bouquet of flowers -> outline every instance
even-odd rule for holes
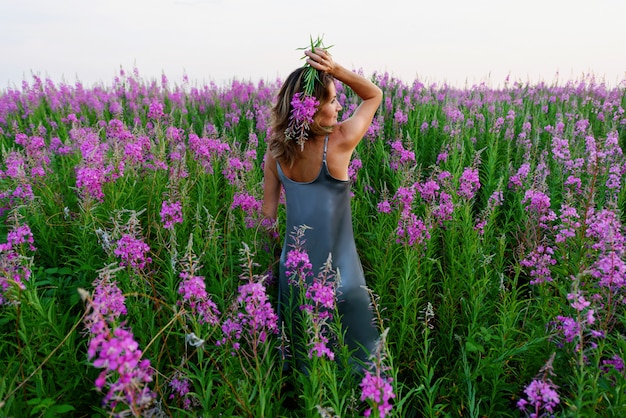
[[[308,138],[310,124],[313,123],[313,118],[319,105],[319,101],[314,95],[314,89],[315,83],[319,78],[318,71],[307,63],[304,65],[303,84],[302,92],[295,93],[291,101],[291,107],[289,123],[285,133],[285,141],[295,140],[302,150],[305,142]],[[318,37],[315,41],[311,36],[310,46],[298,49],[303,50],[309,48],[314,51],[317,48],[323,48],[326,50],[331,47],[324,47],[322,38]],[[308,58],[304,55],[303,59]]]

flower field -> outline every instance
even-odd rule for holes
[[[0,94],[0,416],[60,416],[417,417],[622,416],[626,415],[626,252],[625,206],[626,85],[610,88],[590,77],[558,85],[507,83],[496,89],[483,84],[460,89],[444,85],[406,84],[388,74],[371,75],[384,94],[383,103],[350,165],[354,232],[381,335],[379,347],[361,372],[353,372],[334,305],[334,291],[341,274],[328,265],[320,273],[307,270],[306,242],[298,239],[287,260],[301,302],[298,316],[285,320],[301,332],[303,342],[293,345],[277,322],[275,277],[282,236],[303,232],[281,230],[285,208],[279,209],[279,237],[260,215],[263,186],[263,165],[270,110],[281,81],[233,82],[225,85],[149,80],[122,70],[110,85],[59,84],[36,77]],[[358,99],[348,88],[336,85],[345,118],[355,107]],[[289,353],[296,349],[307,362],[300,366]]]

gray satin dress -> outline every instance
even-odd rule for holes
[[[277,164],[279,178],[285,190],[286,208],[286,234],[280,260],[279,283],[279,316],[285,315],[290,295],[288,279],[285,273],[285,259],[293,241],[292,234],[296,228],[305,225],[311,228],[305,231],[305,247],[313,267],[312,274],[317,275],[331,253],[333,269],[341,274],[337,303],[346,343],[351,350],[356,350],[354,356],[364,362],[374,347],[379,335],[373,320],[373,315],[368,292],[363,288],[365,281],[363,270],[355,245],[350,201],[351,184],[350,180],[338,180],[330,174],[326,160],[328,135],[325,139],[322,164],[317,178],[309,182],[297,182],[290,179],[284,174],[279,164]],[[297,335],[288,335],[289,338],[301,338]],[[297,346],[299,341],[293,341]]]

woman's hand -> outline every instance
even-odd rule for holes
[[[315,51],[309,50],[305,51],[305,55],[307,56],[307,63],[317,70],[327,73],[333,77],[334,73],[338,66],[334,61],[330,53],[322,48],[315,48]]]

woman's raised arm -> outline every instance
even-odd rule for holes
[[[368,79],[349,70],[334,61],[331,55],[324,48],[316,48],[315,51],[306,51],[304,54],[308,56],[307,63],[318,70],[323,71],[329,74],[352,89],[362,100],[362,101],[351,116],[346,120],[340,123],[338,127],[347,147],[354,149],[365,133],[371,124],[373,118],[382,100],[383,95],[381,89]]]

